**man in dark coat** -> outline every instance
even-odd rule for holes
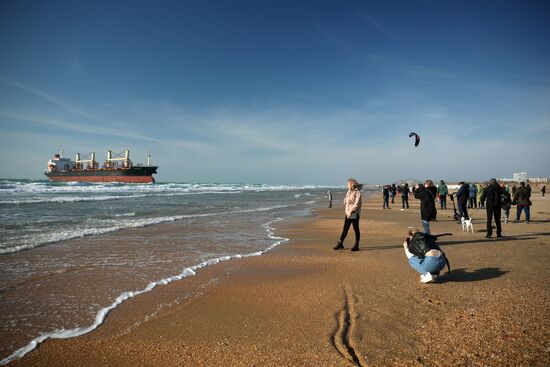
[[[502,191],[501,187],[497,183],[496,179],[492,178],[488,186],[484,191],[481,197],[481,201],[485,201],[485,205],[487,214],[487,229],[486,238],[490,238],[492,234],[492,220],[494,216],[496,228],[496,238],[502,237],[501,218],[501,201]]]
[[[423,186],[419,184],[416,186],[415,195],[414,193],[415,198],[420,200],[420,210],[423,227],[423,232],[426,234],[431,234],[429,224],[429,222],[436,219],[437,211],[435,205],[435,199],[432,188],[430,190],[431,181],[427,180]]]
[[[467,205],[469,197],[469,186],[467,183],[461,182],[459,184],[459,188],[456,194],[458,209],[459,214],[466,219],[469,219],[467,208]]]
[[[518,203],[517,204],[517,209],[516,218],[515,222],[519,221],[522,211],[525,211],[526,219],[526,223],[529,223],[530,219],[530,207],[531,203],[530,199],[531,193],[530,187],[526,186],[525,182],[521,182],[519,187],[513,196],[514,202]]]
[[[405,205],[407,209],[409,209],[409,205],[408,201],[409,195],[409,187],[407,183],[405,183],[401,186],[401,190],[402,205],[402,209],[405,209]]]

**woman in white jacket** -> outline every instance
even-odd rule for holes
[[[362,185],[358,183],[355,179],[351,178],[347,181],[348,190],[344,199],[345,213],[345,218],[343,230],[340,239],[334,249],[339,250],[344,249],[343,243],[348,233],[350,227],[352,224],[355,234],[355,244],[351,250],[352,251],[358,251],[360,238],[359,221],[362,202],[362,195],[361,193]]]

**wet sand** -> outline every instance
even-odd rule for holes
[[[100,329],[81,337],[63,340],[49,340],[27,356],[10,364],[16,366],[380,366],[550,366],[550,320],[548,313],[550,302],[550,276],[548,272],[550,237],[550,197],[541,198],[537,192],[533,197],[532,223],[503,223],[504,238],[485,240],[485,210],[471,210],[476,233],[464,233],[452,218],[452,210],[438,211],[438,221],[431,225],[433,233],[453,232],[455,236],[443,238],[439,243],[450,258],[452,274],[441,276],[436,284],[421,284],[417,273],[408,266],[401,246],[408,226],[421,227],[418,203],[412,198],[410,211],[399,211],[398,197],[390,210],[383,210],[380,196],[370,198],[363,204],[361,252],[349,252],[354,237],[351,230],[344,251],[332,251],[344,222],[340,196],[335,197],[335,208],[317,208],[314,217],[276,224],[276,234],[292,239],[263,256],[226,262],[200,270],[196,276],[158,288],[123,304],[112,312]]]

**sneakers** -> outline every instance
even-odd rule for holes
[[[432,274],[428,272],[429,273],[423,274],[420,277],[420,282],[423,283],[429,283],[434,281],[435,279],[432,275]]]
[[[333,249],[335,250],[339,250],[344,249],[344,248],[343,244],[339,242]]]
[[[350,250],[353,251],[359,251],[359,247],[360,246],[356,245]]]

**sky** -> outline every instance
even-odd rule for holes
[[[204,182],[344,185],[349,176],[373,185],[411,178],[453,181],[511,177],[514,172],[527,172],[529,177],[550,176],[550,1],[346,1],[225,0],[177,1],[65,1],[0,0],[0,155],[0,178],[43,179],[47,161],[63,146],[65,156],[95,152],[101,163],[109,149],[117,153],[129,148],[134,162],[146,162],[147,153],[158,166],[157,182]],[[421,135],[420,146],[415,148],[409,132]]]

